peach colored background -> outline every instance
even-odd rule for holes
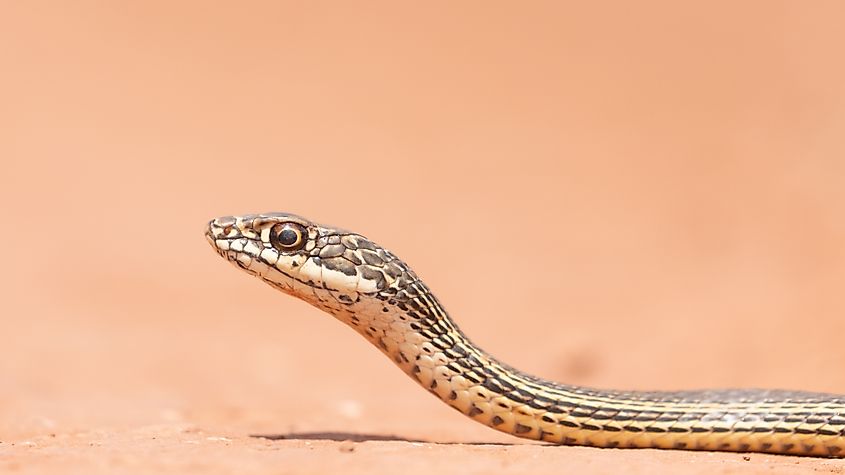
[[[490,352],[524,370],[562,381],[606,387],[665,389],[737,386],[781,387],[844,393],[845,171],[845,4],[839,1],[647,2],[152,2],[5,2],[0,17],[0,195],[4,222],[0,334],[0,472],[157,473],[368,473],[475,471],[676,472],[843,470],[843,462],[770,456],[547,447],[524,443],[468,421],[416,387],[373,348],[327,316],[236,272],[212,253],[202,235],[203,223],[217,215],[275,210],[290,211],[369,235],[405,259],[423,276],[469,334]],[[518,445],[420,444],[416,442],[493,442]],[[250,434],[285,436],[290,440],[257,439]]]

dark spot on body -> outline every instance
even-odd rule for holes
[[[514,432],[517,434],[522,434],[530,432],[532,429],[532,427],[524,425],[518,423],[515,425]]]

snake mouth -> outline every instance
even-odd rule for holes
[[[205,235],[204,233],[206,239],[212,247],[216,250],[218,250],[218,247],[214,236],[212,232],[210,228],[205,230]]]

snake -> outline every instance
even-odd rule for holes
[[[476,345],[462,332],[430,289],[406,263],[384,248],[360,234],[320,224],[294,214],[275,212],[221,217],[209,221],[204,236],[219,256],[278,290],[302,300],[330,314],[362,335],[426,390],[471,419],[507,434],[552,444],[615,448],[644,448],[766,453],[826,457],[845,457],[845,395],[797,391],[756,389],[725,389],[670,391],[610,390],[563,384],[532,376],[501,362]]]

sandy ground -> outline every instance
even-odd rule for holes
[[[555,447],[520,441],[464,419],[415,385],[353,332],[315,310],[231,269],[210,250],[201,233],[206,220],[217,215],[276,210],[293,212],[368,235],[405,259],[427,281],[467,333],[492,354],[526,371],[569,383],[638,389],[774,387],[845,393],[845,298],[845,75],[841,3],[711,2],[694,7],[668,2],[557,2],[527,6],[441,3],[415,9],[390,3],[354,4],[34,1],[4,5],[0,23],[0,209],[3,219],[0,325],[0,473],[193,473],[216,474],[361,473],[841,473],[843,461],[779,456]]]

